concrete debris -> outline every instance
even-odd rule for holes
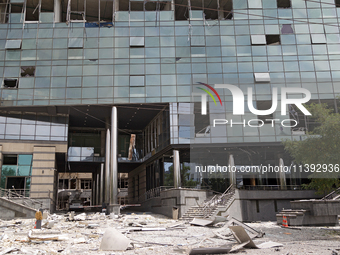
[[[200,218],[194,218],[190,223],[191,225],[202,226],[207,226],[212,224],[213,222],[213,220]]]
[[[241,226],[245,229],[251,233],[251,238],[256,238],[254,237],[262,238],[265,233],[261,232],[263,231],[258,231],[253,228],[252,228],[246,224],[232,217],[227,223],[225,226],[226,227],[233,225],[236,225]]]
[[[270,241],[262,243],[258,245],[255,244],[249,236],[245,230],[242,226],[229,226],[235,238],[238,242],[240,244],[245,244],[244,247],[247,248],[262,248],[260,249],[266,248],[270,248],[283,246],[283,244],[277,243]]]
[[[53,227],[55,223],[55,221],[51,220],[49,221],[48,221],[41,226],[44,228],[50,229],[53,228]]]
[[[65,235],[44,235],[36,236],[32,235],[32,230],[30,230],[28,234],[28,237],[30,241],[63,241],[68,240],[68,237]]]
[[[229,253],[231,249],[230,247],[223,247],[224,246],[220,247],[204,248],[196,248],[192,249],[189,253],[189,255],[204,254],[218,254]]]
[[[100,249],[104,251],[122,251],[127,249],[130,244],[130,240],[122,234],[115,229],[114,228],[110,228],[106,230],[104,234],[100,245]]]
[[[82,214],[77,215],[73,217],[75,221],[85,221],[86,219],[86,213],[82,213]]]
[[[321,227],[313,228],[301,227],[302,231],[292,231],[288,236],[283,229],[274,222],[246,223],[248,224],[231,222],[237,226],[231,226],[230,221],[217,223],[212,227],[203,227],[189,224],[184,221],[173,220],[160,215],[152,214],[123,214],[113,218],[109,215],[103,215],[99,213],[73,214],[73,221],[69,220],[71,214],[46,214],[47,218],[42,220],[44,226],[55,223],[51,228],[34,229],[35,219],[27,219],[0,221],[0,254],[21,254],[36,255],[49,254],[53,255],[60,254],[64,255],[75,254],[103,254],[118,253],[112,250],[120,250],[119,254],[129,255],[136,254],[146,254],[150,255],[167,254],[212,254],[220,251],[241,254],[245,248],[248,255],[256,254],[270,255],[274,253],[281,254],[325,254],[325,247],[334,247],[334,237],[339,235],[340,226],[327,228]],[[262,232],[266,232],[259,244],[253,237]],[[236,237],[235,239],[231,228],[241,228],[241,238],[239,232],[234,230]],[[323,236],[322,240],[315,241],[315,236]],[[251,244],[262,250],[254,249],[248,249]],[[106,230],[113,230],[115,234],[107,234]],[[330,248],[327,253],[331,254],[335,248]],[[79,214],[83,220],[75,220]],[[274,251],[279,248],[279,252]]]

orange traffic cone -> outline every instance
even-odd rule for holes
[[[35,221],[34,229],[36,229],[36,223],[38,222]]]
[[[288,227],[287,218],[286,216],[283,216],[282,223],[283,228],[284,227]]]

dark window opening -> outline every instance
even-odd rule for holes
[[[4,81],[4,88],[17,88],[18,86],[18,79],[11,79],[5,78]]]
[[[103,22],[112,22],[113,18],[113,1],[107,1],[101,0],[100,3],[100,21]]]
[[[166,2],[157,2],[148,1],[145,5],[145,10],[148,11],[159,11],[166,10],[164,11],[171,10],[171,3],[170,1]]]
[[[144,2],[136,2],[130,1],[130,11],[144,11]]]
[[[34,77],[35,75],[35,67],[33,66],[29,67],[21,67],[21,77]]]
[[[26,14],[25,21],[39,21],[39,0],[38,2],[34,0],[27,0],[26,5]]]
[[[277,200],[274,200],[274,208],[275,212],[278,212]]]
[[[71,179],[70,182],[70,189],[76,189],[76,179]]]
[[[195,134],[202,134],[202,135],[210,133],[210,123],[209,108],[209,104],[207,104],[207,113],[206,115],[202,115],[201,112],[201,102],[195,102],[194,105],[194,114],[195,118],[194,120],[195,130]]]
[[[25,188],[25,177],[7,177],[7,180],[6,189],[14,189],[19,190],[19,195]]]
[[[81,180],[81,189],[91,189],[92,187],[92,182],[91,180],[87,180],[83,179],[85,180]]]
[[[256,102],[257,106],[257,110],[261,110],[261,111],[265,110],[269,110],[272,106],[272,101],[258,101]],[[258,115],[257,117],[265,123],[273,123],[270,120],[271,119],[273,119],[273,112],[272,114],[266,115]],[[265,119],[269,119],[269,120],[267,120]]]
[[[41,12],[54,12],[54,6],[53,2],[47,1],[46,0],[42,0],[41,3]]]
[[[222,11],[223,15],[220,15],[220,20],[222,16],[223,18],[224,16],[224,20],[225,19],[231,20],[233,17],[233,6],[232,1],[226,0],[220,0],[220,8]]]
[[[335,0],[335,3],[336,7],[340,7],[340,0]]]
[[[79,20],[84,21],[85,19],[85,1],[79,1],[71,0],[70,9],[67,8],[68,1],[64,1],[66,2],[66,11],[67,9],[66,17],[66,21]],[[98,6],[98,3],[95,4]],[[98,14],[97,15],[98,17]]]
[[[259,213],[260,212],[259,201],[260,200],[256,200],[256,212]]]
[[[205,19],[210,20],[217,20],[219,16],[217,1],[212,1],[208,0],[210,1],[204,1],[204,11],[203,9]]]
[[[88,1],[86,1],[86,21],[89,22],[98,22],[99,18],[98,19],[99,7],[98,2]]]
[[[189,18],[188,0],[175,0],[175,20],[188,20]]]
[[[69,184],[69,180],[67,179],[59,179],[59,183],[58,188],[61,189],[68,189]]]
[[[3,165],[17,165],[17,155],[3,155]]]
[[[119,0],[119,11],[129,11],[129,1],[123,0]]]
[[[291,8],[291,4],[290,0],[277,0],[277,7],[280,8]]]
[[[284,34],[293,34],[294,32],[291,24],[283,24],[281,29],[281,33]]]
[[[9,11],[8,9],[9,7],[6,0],[1,0],[0,3],[0,23],[7,23],[8,21],[8,11]]]
[[[11,4],[11,13],[22,13],[23,11],[23,4],[17,3],[13,4]]]
[[[266,35],[266,44],[269,45],[280,45],[281,43],[280,39],[280,35]]]

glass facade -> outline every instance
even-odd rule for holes
[[[150,4],[143,12],[133,0],[131,6],[122,5],[114,14],[114,23],[109,16],[102,17],[105,23],[97,23],[89,16],[85,19],[72,13],[71,20],[53,21],[53,13],[40,13],[40,23],[24,22],[19,13],[10,13],[8,23],[0,23],[0,52],[1,106],[8,107],[22,106],[95,105],[169,103],[169,114],[163,113],[164,117],[148,124],[136,133],[137,141],[134,159],[138,160],[159,151],[169,144],[182,144],[223,143],[247,143],[280,142],[284,139],[299,138],[314,127],[308,118],[294,108],[289,108],[285,116],[280,114],[280,99],[276,111],[266,117],[278,120],[274,124],[267,122],[266,118],[252,114],[245,102],[245,115],[233,116],[233,99],[229,90],[216,88],[221,100],[222,107],[208,97],[208,114],[204,117],[200,112],[200,84],[234,84],[247,96],[248,88],[252,89],[252,103],[254,108],[264,110],[271,106],[273,91],[277,87],[279,99],[282,88],[294,87],[307,89],[311,94],[311,102],[325,102],[337,111],[336,98],[340,92],[340,64],[339,10],[333,1],[271,0],[232,0],[228,5],[220,7],[214,3],[211,8],[194,1],[186,13],[176,0],[173,7],[150,12]],[[66,117],[49,117],[37,115],[28,116],[3,114],[0,118],[0,139],[67,141],[68,124]],[[89,144],[71,134],[70,147],[91,147],[97,155],[101,146],[99,135]],[[128,136],[121,138],[119,154],[123,158],[128,157]],[[232,120],[242,124],[211,127],[214,119]],[[295,119],[298,123],[297,127],[291,128],[279,124],[286,119]],[[256,119],[264,120],[264,125],[258,128],[243,124]],[[294,94],[288,98],[302,98],[303,94]],[[78,158],[89,156],[76,152]],[[79,19],[85,22],[72,22]]]

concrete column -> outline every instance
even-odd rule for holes
[[[54,22],[61,22],[61,17],[62,13],[61,6],[61,0],[54,0]]]
[[[284,167],[284,163],[282,158],[280,158],[279,163],[280,170],[279,173],[280,185],[281,189],[285,189],[287,188],[286,181],[286,176],[284,170],[283,172]]]
[[[109,203],[110,201],[110,164],[110,131],[107,127],[106,138],[106,143],[105,162],[105,190],[104,195],[105,193],[104,201],[105,203]]]
[[[236,185],[236,172],[231,171],[229,172],[230,184]],[[229,157],[229,166],[231,167],[229,167],[232,171],[232,169],[235,165],[234,160],[234,158],[232,154],[230,154]]]
[[[117,109],[116,107],[112,107],[111,118],[111,168],[111,180],[110,185],[111,183],[110,189],[110,193],[111,195],[110,200],[110,204],[117,204],[118,186],[118,165],[117,158],[118,132],[117,134],[118,128],[118,123]]]
[[[100,204],[99,195],[100,197],[100,176],[99,172],[97,172],[97,176],[96,180],[97,184],[96,182],[97,186],[96,184],[97,187],[96,190],[96,199],[97,205]]]
[[[101,205],[103,203],[104,197],[103,199],[104,191],[104,163],[101,163],[100,179],[100,184],[99,199],[99,204]]]
[[[177,150],[173,150],[173,160],[174,178],[174,187],[176,188],[180,188],[181,186],[181,181],[180,166],[180,162],[179,151]]]

